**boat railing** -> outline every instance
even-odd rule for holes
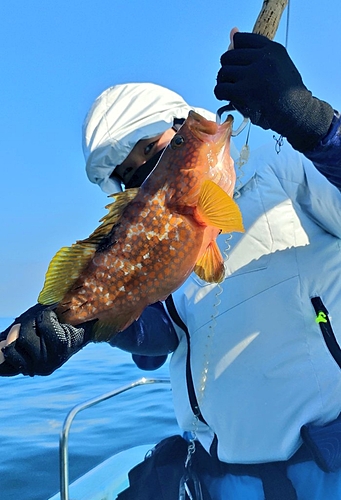
[[[60,496],[61,500],[69,500],[69,460],[68,443],[71,424],[78,413],[125,392],[142,385],[153,384],[165,384],[170,383],[170,378],[147,378],[143,377],[135,381],[110,392],[104,394],[84,402],[77,405],[70,411],[65,419],[60,436],[59,451],[60,449]]]

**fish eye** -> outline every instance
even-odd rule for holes
[[[185,140],[183,136],[176,134],[172,139],[170,143],[170,144],[173,150],[174,149],[181,147],[184,144]]]

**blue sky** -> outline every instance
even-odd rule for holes
[[[0,4],[1,27],[0,36],[1,55],[0,60],[0,129],[1,145],[0,152],[1,178],[0,191],[1,229],[0,266],[0,317],[15,316],[36,302],[49,261],[60,247],[89,236],[105,213],[106,195],[86,179],[81,144],[81,128],[84,117],[95,98],[108,86],[118,83],[151,81],[168,87],[179,93],[191,104],[215,111],[222,104],[214,98],[213,89],[221,53],[228,47],[230,28],[237,26],[243,31],[251,31],[263,0],[205,0],[91,0],[12,0]],[[341,109],[340,81],[341,5],[338,0],[330,0],[322,5],[316,0],[306,2],[291,0],[288,50],[303,77],[304,82],[315,95],[328,101],[336,108]],[[271,134],[251,128],[250,147],[273,139]],[[276,40],[284,43],[286,16],[284,15]]]

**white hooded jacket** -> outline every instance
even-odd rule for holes
[[[83,150],[86,161],[86,171],[90,181],[99,185],[104,192],[111,194],[122,190],[119,178],[110,177],[117,166],[123,162],[139,140],[155,137],[173,126],[173,120],[187,118],[189,111],[193,109],[210,120],[215,120],[214,114],[201,108],[189,106],[178,94],[164,87],[150,83],[129,83],[114,86],[107,89],[96,99],[85,120],[83,127]],[[232,146],[232,156],[238,156],[236,149]]]
[[[278,155],[273,146],[255,151],[243,170],[237,201],[241,210],[246,230],[244,234],[234,234],[230,241],[223,235],[217,239],[222,252],[228,254],[225,263],[227,279],[220,285],[206,284],[193,274],[173,296],[179,315],[189,329],[191,344],[190,368],[200,409],[208,425],[196,423],[190,404],[186,376],[187,341],[184,332],[175,325],[179,336],[179,345],[172,357],[170,365],[176,415],[182,429],[195,432],[206,449],[215,441],[219,458],[230,463],[256,463],[288,459],[299,448],[301,426],[311,422],[320,425],[336,418],[341,410],[341,279],[341,194],[312,164],[286,144]],[[101,94],[88,114],[84,126],[84,148],[88,178],[108,193],[118,191],[121,185],[110,176],[114,170],[128,155],[137,141],[160,134],[172,126],[174,118],[185,118],[191,108],[214,120],[214,114],[187,105],[180,96],[164,88],[151,84],[128,84],[113,87]],[[323,335],[312,300],[317,297],[325,307],[326,317],[335,348],[332,353]]]
[[[245,234],[233,234],[231,241],[222,235],[217,238],[221,251],[227,250],[225,281],[220,285],[203,283],[194,273],[173,296],[175,306],[190,335],[190,366],[197,400],[202,414],[207,423],[196,424],[190,404],[186,375],[187,340],[183,331],[175,325],[180,343],[172,357],[170,364],[176,414],[182,429],[195,432],[208,451],[216,435],[217,452],[220,459],[230,463],[255,463],[285,460],[291,457],[301,444],[300,429],[306,423],[324,424],[336,418],[341,411],[341,278],[341,194],[308,160],[285,144],[280,153],[276,153],[273,145],[264,147],[253,153],[244,171],[237,201],[243,215]],[[327,342],[320,326],[329,328]],[[316,302],[323,307],[321,314],[313,308]]]

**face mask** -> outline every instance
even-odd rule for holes
[[[162,154],[165,148],[163,148],[145,163],[138,168],[137,169],[131,179],[126,183],[125,187],[129,189],[130,188],[140,187],[144,181],[152,171],[156,165]],[[176,119],[175,117],[173,124],[173,129],[177,132],[185,120],[183,119]]]
[[[144,181],[152,171],[156,165],[162,154],[165,148],[163,148],[151,158],[141,166],[137,168],[134,174],[131,178],[126,184],[126,188],[131,188],[140,187]]]

